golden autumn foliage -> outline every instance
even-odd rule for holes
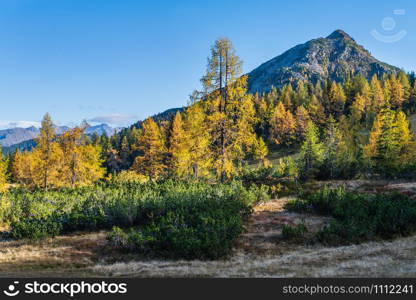
[[[212,164],[212,156],[210,147],[211,143],[211,137],[208,130],[208,125],[206,119],[206,115],[200,103],[195,103],[186,110],[185,117],[184,126],[187,138],[189,157],[189,167],[188,171],[194,178],[209,176]]]
[[[2,149],[0,145],[0,192],[4,192],[7,188],[7,181],[8,183],[7,176],[7,164],[5,160],[4,159]]]
[[[89,185],[104,177],[105,171],[101,166],[104,161],[100,158],[101,150],[100,146],[90,144],[88,145],[83,144],[83,137],[85,128],[76,127],[76,128],[67,131],[59,137],[59,141],[63,154],[60,182],[63,186],[73,186],[71,187]]]
[[[141,174],[148,176],[152,180],[156,180],[165,174],[167,169],[166,161],[167,149],[166,149],[164,137],[159,127],[151,117],[143,122],[143,128],[142,135],[140,135],[134,147],[141,152],[141,155],[137,156],[131,169],[134,170]]]
[[[105,171],[102,167],[101,151],[100,146],[91,144],[87,145],[82,143],[83,129],[77,127],[64,133],[59,137],[56,136],[53,123],[49,115],[45,115],[37,142],[37,146],[30,152],[23,152],[17,151],[14,156],[13,165],[13,172],[14,178],[19,182],[31,186],[47,189],[51,187],[71,187],[89,185],[104,177]]]
[[[172,126],[170,134],[169,145],[170,163],[169,165],[173,173],[180,178],[186,177],[189,173],[190,167],[190,163],[189,140],[187,134],[184,129],[184,125],[182,119],[181,113],[177,112],[172,122]]]
[[[236,164],[243,159],[256,140],[256,136],[254,132],[253,126],[255,119],[255,112],[251,94],[247,94],[247,77],[243,76],[235,81],[232,85],[228,86],[226,90],[226,100],[225,104],[220,104],[223,100],[221,96],[210,99],[208,103],[208,128],[212,138],[211,148],[213,159],[213,166],[219,176],[222,180],[234,173]],[[221,110],[216,108],[223,106]]]
[[[279,102],[276,107],[271,118],[270,136],[273,141],[277,144],[290,145],[295,141],[296,137],[296,121],[292,113],[288,110],[286,110],[284,104],[281,102]]]

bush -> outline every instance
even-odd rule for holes
[[[217,258],[229,254],[236,239],[243,231],[243,220],[251,211],[252,205],[268,199],[268,187],[254,185],[249,188],[244,187],[241,182],[213,185],[202,183],[186,183],[169,180],[158,184],[150,182],[144,184],[134,183],[109,183],[88,188],[43,192],[39,191],[29,195],[22,190],[11,194],[12,200],[19,213],[15,213],[11,222],[12,237],[37,239],[81,230],[113,229],[108,236],[109,243],[114,247],[162,256],[181,258]],[[45,207],[44,199],[53,199]],[[42,209],[38,212],[34,209],[38,206]],[[131,228],[125,230],[119,228]]]
[[[41,218],[39,219],[31,219],[24,222],[15,222],[11,224],[13,229],[11,232],[11,237],[17,239],[25,238],[36,239],[40,239],[51,236],[53,237],[57,235],[61,232],[62,228],[61,224],[52,220],[48,218],[45,219]]]
[[[343,188],[333,189],[325,188],[321,191],[307,195],[302,195],[300,199],[290,202],[286,206],[287,209],[297,211],[314,211],[319,214],[334,217],[333,221],[317,233],[317,239],[323,243],[334,244],[344,244],[357,243],[376,238],[382,238],[386,239],[398,236],[406,236],[416,231],[416,201],[401,193],[370,194],[364,193],[348,192]]]
[[[241,169],[236,179],[243,181],[244,185],[248,187],[253,185],[262,186],[267,186],[269,187],[273,197],[281,196],[285,194],[290,194],[297,189],[296,181],[297,175],[297,170],[295,166],[294,162],[292,158],[284,159],[280,159],[277,167],[273,166],[253,167],[247,166]]]
[[[300,241],[304,239],[306,234],[308,230],[305,224],[303,222],[301,223],[293,226],[284,224],[282,230],[282,235],[284,239],[295,241]]]

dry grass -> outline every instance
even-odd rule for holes
[[[206,262],[200,261],[145,261],[113,264],[109,265],[97,265],[93,268],[94,272],[106,276],[155,277],[414,277],[416,273],[416,262],[414,258],[416,253],[416,237],[412,237],[389,242],[374,242],[357,245],[333,248],[313,247],[291,251],[282,255],[271,255],[263,256],[240,253],[234,256],[230,260]]]
[[[72,273],[81,274],[86,273],[83,269],[94,264],[97,260],[100,251],[105,244],[105,234],[102,232],[95,233],[65,236],[56,237],[37,242],[19,241],[2,241],[0,252],[0,276],[4,277],[13,276],[40,276],[52,274],[56,276],[60,275],[65,276]]]

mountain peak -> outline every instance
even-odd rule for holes
[[[353,38],[344,31],[340,29],[337,29],[326,38],[329,39],[347,39],[354,40]]]
[[[262,93],[270,91],[272,86],[281,87],[289,83],[295,85],[300,81],[309,81],[313,83],[320,82],[327,80],[339,82],[345,81],[351,74],[355,75],[360,74],[369,79],[374,75],[382,76],[383,74],[398,73],[400,69],[379,61],[368,51],[362,46],[356,43],[355,40],[342,30],[336,30],[326,38],[318,38],[296,46],[288,50],[282,54],[264,63],[252,71],[248,75],[248,84],[250,93]]]

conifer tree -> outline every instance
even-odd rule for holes
[[[209,116],[208,121],[210,125],[210,130],[212,141],[212,151],[214,158],[215,168],[222,182],[234,171],[234,162],[242,159],[245,154],[244,148],[251,147],[255,139],[255,134],[253,129],[255,113],[252,96],[247,94],[247,76],[239,77],[241,70],[241,62],[238,56],[237,56],[229,39],[219,39],[215,43],[211,50],[211,56],[208,60],[208,65],[206,74],[202,79],[206,98],[210,106],[208,110]]]
[[[21,152],[18,148],[14,155],[13,172],[13,176],[17,182],[24,184],[28,186],[36,186],[41,183],[35,180],[40,176],[35,176],[36,172],[34,162],[35,164],[35,156],[39,152]]]
[[[254,151],[253,149],[254,158],[257,160],[259,160],[261,166],[265,166],[269,165],[269,163],[266,157],[269,153],[268,147],[262,138],[259,138],[254,145]]]
[[[362,120],[366,110],[366,101],[365,97],[360,94],[357,94],[355,100],[352,105],[351,108],[351,114],[352,122],[355,124],[359,125],[361,121]]]
[[[377,112],[385,105],[385,101],[382,87],[378,78],[376,74],[372,76],[371,83],[371,106],[374,111]]]
[[[386,97],[389,101],[390,104],[392,108],[396,109],[397,108],[401,108],[403,103],[405,99],[405,92],[402,84],[398,79],[396,75],[392,74],[389,79],[385,81],[385,91]]]
[[[286,85],[285,85],[282,90],[282,101],[286,109],[292,112],[294,107],[293,99],[294,97],[294,93],[292,85],[290,83]]]
[[[279,102],[276,107],[274,112],[271,118],[270,131],[270,136],[272,140],[277,144],[288,145],[292,144],[296,139],[296,121],[292,114],[289,110],[286,110],[284,104],[281,102]]]
[[[33,152],[33,156],[36,170],[36,177],[41,177],[36,180],[38,186],[39,186],[46,190],[48,189],[50,185],[55,185],[59,180],[59,166],[62,160],[62,152],[56,140],[56,136],[53,122],[48,112],[44,117],[41,124],[40,133],[36,140],[37,146]]]
[[[188,139],[189,153],[189,169],[190,175],[197,179],[200,177],[205,177],[209,176],[210,169],[212,168],[212,155],[210,147],[211,143],[211,138],[209,132],[209,125],[206,119],[207,117],[202,107],[201,102],[199,102],[191,106],[186,110],[184,124],[185,131]]]
[[[298,83],[296,92],[295,97],[295,103],[296,107],[308,105],[309,103],[308,94],[307,90],[303,81],[299,81]]]
[[[369,163],[370,167],[383,174],[393,176],[399,172],[409,161],[404,161],[404,157],[409,157],[408,152],[413,148],[412,137],[410,133],[408,120],[403,112],[395,112],[392,110],[387,108],[382,110],[377,116],[370,134],[368,144],[363,148],[364,156]]]
[[[305,136],[309,121],[311,121],[311,118],[308,112],[304,107],[302,104],[301,106],[297,107],[295,121],[296,119],[296,138],[297,142],[302,142]]]
[[[319,139],[319,133],[317,128],[313,122],[309,121],[305,137],[305,141],[302,145],[300,155],[300,169],[301,177],[304,179],[314,178],[318,172],[324,158],[324,149],[322,144]]]
[[[4,157],[3,156],[2,148],[0,145],[0,192],[4,192],[7,188],[7,163]]]
[[[322,127],[325,123],[326,120],[325,109],[322,104],[318,99],[316,95],[312,95],[311,97],[311,101],[308,107],[308,109],[310,117],[313,121],[318,127]]]
[[[154,181],[165,175],[167,166],[166,165],[166,154],[167,150],[165,144],[161,131],[158,125],[154,121],[152,117],[143,122],[142,126],[143,128],[143,133],[136,142],[134,147],[142,153],[142,154],[136,157],[132,169],[141,174],[148,176],[150,180]]]
[[[190,160],[189,145],[189,141],[184,129],[181,113],[178,111],[175,116],[172,122],[172,126],[170,136],[169,144],[170,166],[171,169],[175,175],[181,178],[186,177],[189,173]]]
[[[212,112],[207,119],[211,136],[212,142],[211,146],[213,157],[214,168],[222,181],[229,177],[235,170],[235,166],[241,162],[252,147],[256,140],[256,136],[254,131],[255,115],[254,107],[251,95],[247,94],[247,77],[243,76],[235,81],[233,84],[227,87],[227,103],[226,108],[223,112],[215,111],[221,98],[219,97],[211,99],[209,103],[214,109],[208,109]]]
[[[59,182],[57,184],[61,186],[70,186],[72,187],[89,185],[104,177],[105,170],[101,167],[102,163],[101,154],[101,149],[99,145],[88,144],[83,140],[86,127],[76,127],[63,133],[59,138],[60,146],[63,154],[61,166]]]
[[[329,110],[336,118],[340,117],[344,110],[346,101],[346,97],[342,87],[343,86],[339,85],[334,81],[331,85],[329,93]]]
[[[127,169],[131,166],[130,162],[131,148],[127,137],[128,136],[124,135],[121,141],[119,154],[120,156],[121,163],[121,167],[124,169]]]

